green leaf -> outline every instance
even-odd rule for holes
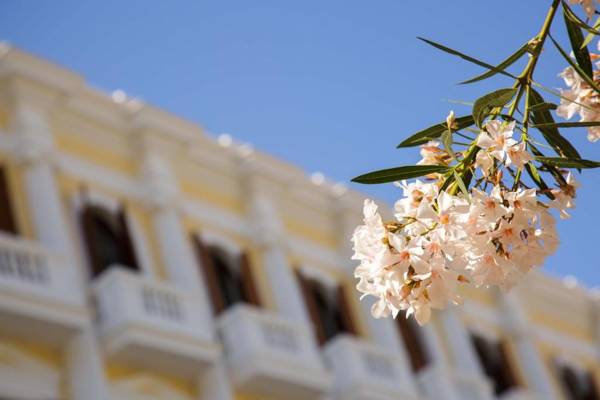
[[[539,128],[551,127],[560,128],[572,128],[591,127],[600,126],[600,121],[586,121],[582,122],[571,122],[551,123],[547,123],[536,125],[532,125],[532,127]]]
[[[446,122],[443,122],[418,132],[406,139],[397,146],[397,148],[412,147],[426,143],[431,140],[439,138],[448,128]],[[474,124],[473,116],[469,115],[467,116],[459,117],[455,118],[456,130],[464,129]]]
[[[525,168],[531,178],[534,182],[541,190],[545,195],[551,199],[554,199],[554,196],[548,191],[549,187],[548,186],[540,175],[536,167],[531,163],[525,164]]]
[[[495,72],[512,78],[517,79],[515,76],[505,71],[498,69],[494,66],[462,53],[430,40],[418,36],[418,39],[438,49],[448,53],[459,57],[465,60]]]
[[[560,134],[553,117],[550,111],[542,109],[535,110],[535,107],[541,104],[547,104],[539,92],[532,88],[530,90],[529,102],[532,121],[535,127],[541,132],[545,139],[559,155],[574,158],[580,158],[579,152],[576,149],[569,141]]]
[[[600,89],[593,80],[593,79],[589,77],[581,67],[571,59],[571,58],[562,48],[554,38],[550,34],[548,36],[551,40],[559,52],[565,59],[575,70],[585,82],[589,85],[598,93],[600,93]]]
[[[469,202],[471,198],[466,186],[464,182],[460,176],[456,171],[453,171],[454,178],[457,183],[459,188],[465,197],[465,199],[469,200]]]
[[[567,7],[563,7],[563,11],[564,19],[568,34],[574,54],[578,64],[585,73],[589,76],[593,76],[593,67],[587,47],[583,46],[584,38],[580,26],[569,17],[569,10]]]
[[[582,44],[582,48],[586,46],[592,41],[594,37],[600,34],[600,31],[597,30],[600,28],[600,16],[599,16],[593,26],[593,32],[592,30],[588,30],[589,32],[584,41]]]
[[[572,11],[572,10],[564,0],[563,3],[563,8],[565,17],[568,18],[575,24],[581,28],[595,35],[600,35],[600,31],[597,30],[598,26],[597,27],[598,22],[592,27],[578,17],[576,13]]]
[[[352,179],[353,182],[368,184],[374,184],[392,182],[414,178],[434,173],[442,173],[447,172],[450,168],[446,166],[430,165],[416,165],[414,166],[406,166],[387,169],[377,171],[365,174]]]
[[[589,160],[577,158],[546,157],[538,157],[540,156],[534,158],[540,162],[561,168],[596,168],[600,167],[600,162],[596,161]]]
[[[483,120],[484,120],[494,108],[502,107],[506,104],[515,96],[517,89],[515,88],[505,88],[487,94],[476,100],[472,110],[473,118],[477,126],[481,128]]]
[[[555,110],[559,107],[556,104],[552,103],[543,102],[529,107],[530,111],[534,112],[535,111],[544,111]]]
[[[513,54],[500,63],[492,69],[482,74],[468,80],[459,83],[462,84],[467,84],[472,83],[486,79],[495,75],[499,73],[509,67],[522,57],[527,52],[528,48],[528,43],[526,43]]]

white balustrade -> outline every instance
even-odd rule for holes
[[[200,298],[195,294],[161,282],[155,282],[137,273],[116,265],[111,267],[95,280],[94,284],[99,322],[104,343],[110,357],[118,358],[126,362],[176,374],[190,376],[197,375],[197,368],[207,367],[217,357],[219,350],[217,344],[213,342],[211,331],[211,319],[203,310]]]
[[[413,385],[403,385],[404,381],[402,360],[395,354],[379,346],[362,339],[348,335],[338,335],[325,345],[324,351],[327,362],[334,372],[334,391],[336,399],[350,400],[355,399],[384,400],[401,399],[416,399]]]
[[[330,377],[323,366],[311,332],[305,325],[287,319],[274,313],[244,304],[236,304],[219,317],[218,325],[225,349],[227,361],[233,376],[234,385],[245,392],[253,393],[259,396],[277,396],[288,399],[317,399],[330,389]]]
[[[61,345],[85,325],[88,317],[77,278],[66,261],[37,243],[14,236],[0,233],[0,330],[2,334],[54,345]]]
[[[14,236],[0,233],[0,287],[4,290],[10,290],[47,300],[78,306],[82,306],[82,298],[78,283],[65,260],[47,250],[40,244]]]

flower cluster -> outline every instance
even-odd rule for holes
[[[442,180],[402,182],[397,184],[403,190],[403,197],[395,203],[393,221],[384,222],[374,202],[366,200],[364,206],[364,225],[359,226],[353,235],[354,259],[361,262],[354,272],[359,281],[357,288],[364,296],[371,295],[379,298],[371,309],[374,317],[396,316],[400,310],[406,310],[407,315],[414,315],[419,324],[424,324],[429,320],[432,308],[441,309],[460,301],[458,292],[460,284],[510,288],[534,267],[542,265],[546,257],[554,252],[558,244],[555,220],[549,209],[557,208],[564,219],[568,217],[567,209],[573,208],[577,183],[569,173],[561,187],[550,191],[551,202],[541,202],[536,189],[509,189],[496,178],[488,178],[498,162],[521,167],[531,159],[522,144],[513,139],[514,124],[491,120],[476,139],[480,149],[477,156],[478,173],[492,183],[486,191],[484,186],[455,194],[440,189]],[[434,165],[448,163],[438,142],[429,142],[421,148],[422,164]]]
[[[575,71],[573,67],[567,67],[559,76],[563,78],[564,82],[568,86],[568,90],[561,90],[561,103],[557,110],[557,114],[566,119],[571,119],[577,114],[580,118],[580,122],[600,122],[600,95]],[[588,127],[588,140],[594,142],[600,139],[600,126]],[[594,72],[594,78],[595,82],[600,82],[600,71],[597,69]],[[600,62],[597,62],[595,67],[600,69]],[[599,58],[599,55],[592,54],[593,58]]]

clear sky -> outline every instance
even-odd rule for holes
[[[4,0],[0,2],[0,39],[63,65],[82,74],[92,84],[108,91],[119,89],[196,122],[215,134],[226,132],[239,140],[304,168],[307,172],[322,171],[330,180],[346,182],[358,174],[376,169],[411,163],[418,159],[417,150],[395,150],[395,146],[404,136],[444,119],[451,108],[459,114],[470,112],[466,107],[447,102],[448,98],[471,101],[493,89],[512,84],[502,78],[466,87],[455,83],[480,72],[478,68],[440,52],[416,40],[415,36],[426,36],[495,64],[537,33],[550,0],[505,0],[499,3],[479,0],[436,0],[422,1],[394,0],[324,0],[135,1],[105,0],[101,2]],[[572,220],[559,222],[562,244],[557,254],[549,259],[546,269],[557,275],[573,274],[588,287],[600,286],[599,225],[600,170],[587,170],[579,180],[583,181]],[[548,46],[536,78],[548,86],[560,87],[557,74],[565,65],[554,49]],[[600,160],[600,144],[588,144],[583,131],[565,131],[586,158]],[[392,202],[398,194],[394,186],[359,186],[355,188]],[[561,19],[552,32],[567,45]]]

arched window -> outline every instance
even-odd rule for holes
[[[93,205],[88,205],[81,211],[81,220],[88,257],[90,262],[92,277],[97,276],[112,265],[117,264],[123,267],[138,271],[138,265],[127,225],[126,217],[123,210],[116,212],[111,211],[99,206]]]
[[[332,288],[323,284],[317,280],[306,277],[302,273],[298,273],[297,275],[303,294],[304,299],[312,321],[315,328],[317,337],[320,344],[324,344],[338,334],[342,333],[357,334],[350,308],[347,302],[346,294],[342,284]]]
[[[396,318],[396,322],[405,346],[408,352],[412,368],[414,372],[418,372],[430,363],[430,357],[425,344],[423,336],[422,328],[415,322],[414,318],[406,318],[406,313],[402,310]]]
[[[492,340],[472,333],[471,338],[483,370],[485,374],[492,382],[495,394],[499,395],[514,387],[518,387],[518,384],[507,355],[504,342]]]
[[[598,400],[599,398],[595,380],[592,374],[588,371],[587,371],[573,367],[564,363],[555,362],[555,369],[567,400]]]
[[[217,245],[212,245],[206,244],[199,238],[195,235],[194,242],[198,256],[199,262],[209,290],[214,313],[219,314],[231,306],[237,303],[242,302],[259,306],[261,304],[255,284],[250,263],[250,259],[247,252],[243,252],[238,255],[231,254]]]
[[[17,230],[15,221],[14,216],[11,198],[9,188],[9,184],[7,179],[6,172],[4,168],[0,167],[0,231],[1,231],[13,234],[17,234]]]

